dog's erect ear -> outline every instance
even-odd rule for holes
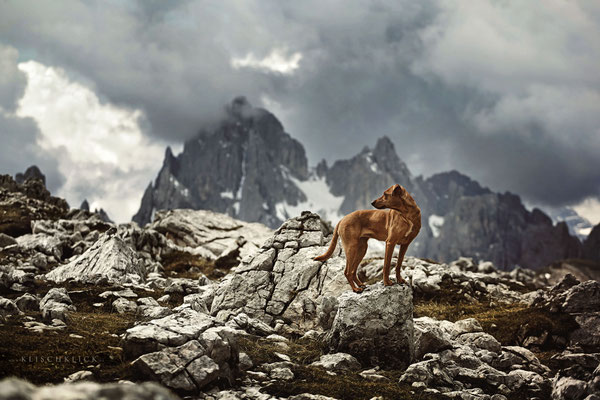
[[[393,188],[392,195],[400,197],[404,195],[405,189],[401,186],[398,184],[397,184],[393,186]]]

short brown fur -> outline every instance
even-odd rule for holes
[[[396,281],[401,284],[405,282],[400,273],[404,256],[409,245],[419,233],[421,226],[421,211],[412,197],[402,186],[396,184],[386,190],[381,197],[372,202],[373,206],[379,210],[360,210],[350,213],[340,220],[335,229],[332,241],[326,253],[313,259],[321,262],[327,260],[333,253],[337,244],[338,235],[341,239],[346,256],[345,275],[353,291],[359,293],[363,291],[365,286],[357,276],[358,266],[366,253],[368,245],[367,241],[371,238],[386,242],[386,246],[383,273],[384,285],[389,286],[393,284],[389,277],[392,255],[396,245],[400,244],[400,248],[396,270]]]

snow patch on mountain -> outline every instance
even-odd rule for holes
[[[431,214],[428,219],[428,223],[434,237],[438,237],[440,233],[440,229],[441,227],[444,223],[444,217],[439,215]]]
[[[547,211],[549,215],[555,223],[564,221],[567,225],[571,234],[577,236],[582,241],[584,241],[590,233],[593,227],[592,223],[588,220],[577,213],[573,208],[567,207],[563,207],[556,209],[548,209]]]
[[[287,179],[290,181],[304,193],[306,200],[294,205],[289,204],[286,202],[280,202],[275,205],[276,214],[279,219],[284,220],[301,215],[301,211],[311,211],[317,213],[330,222],[335,225],[344,216],[338,212],[341,205],[344,200],[344,196],[336,196],[331,193],[326,181],[325,177],[318,177],[313,171],[307,180],[300,180],[296,178],[283,166],[282,170]]]

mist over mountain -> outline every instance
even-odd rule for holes
[[[244,97],[239,97],[226,107],[226,117],[216,126],[202,128],[196,137],[186,142],[183,151],[177,156],[167,147],[163,165],[155,181],[148,186],[143,196],[140,209],[132,219],[141,225],[151,222],[157,210],[178,208],[207,209],[224,213],[241,220],[263,223],[273,228],[304,210],[315,211],[335,224],[343,215],[358,209],[371,209],[370,203],[392,184],[399,183],[410,191],[422,210],[423,226],[421,233],[409,249],[410,254],[445,261],[467,256],[490,261],[502,268],[511,269],[516,266],[540,268],[556,260],[582,256],[582,245],[578,238],[572,235],[566,222],[555,223],[540,209],[527,210],[518,195],[510,193],[495,193],[458,171],[439,173],[427,178],[412,175],[408,166],[398,157],[393,142],[385,136],[378,139],[372,148],[366,147],[354,157],[336,161],[329,167],[324,159],[315,168],[309,168],[303,145],[289,135],[276,117],[265,109],[253,107]]]

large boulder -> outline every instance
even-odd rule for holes
[[[347,292],[338,297],[339,304],[331,330],[327,333],[325,340],[331,351],[349,353],[362,361],[363,365],[382,366],[394,367],[399,369],[406,368],[412,361],[414,357],[413,317],[412,289],[405,285],[397,285],[386,287],[381,283],[369,287],[362,293]]]
[[[590,280],[574,286],[564,293],[564,295],[559,297],[565,301],[562,303],[561,308],[564,312],[573,313],[592,312],[596,312],[600,311],[600,282],[591,280]]]
[[[96,243],[82,254],[67,264],[58,267],[46,274],[46,279],[56,282],[63,282],[70,279],[81,282],[96,283],[103,280],[114,283],[139,283],[145,280],[146,272],[135,251],[116,235],[116,230],[112,229],[101,236]]]
[[[315,328],[328,328],[331,322],[331,313],[335,314],[336,298],[350,288],[343,274],[346,259],[335,255],[325,262],[313,261],[314,257],[325,252],[332,233],[332,227],[320,219],[319,215],[304,211],[301,216],[287,220],[275,233],[255,254],[247,258],[222,281],[216,290],[210,313],[224,322],[242,313],[270,324],[277,320],[285,321],[293,329],[300,332]],[[339,246],[336,254],[340,254]]]
[[[237,260],[236,264],[241,259],[255,252],[272,233],[272,230],[259,223],[250,223],[237,220],[227,215],[205,210],[178,209],[156,212],[154,222],[148,227],[165,235],[170,242],[183,250],[190,251],[207,259],[214,260],[222,256],[226,256]]]

